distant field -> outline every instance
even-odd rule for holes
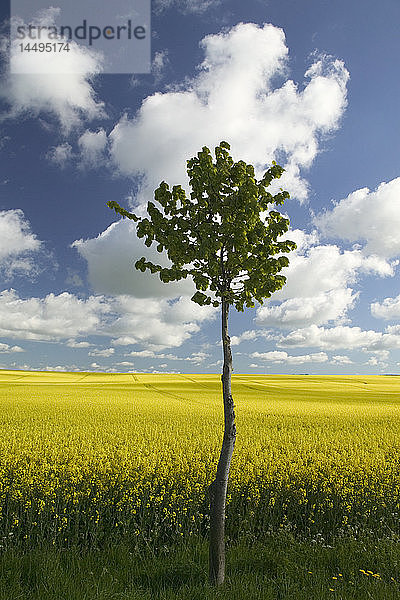
[[[221,441],[223,419],[220,380],[218,375],[180,375],[59,373],[0,371],[0,547],[36,545],[45,540],[61,547],[77,544],[101,546],[105,540],[120,539],[132,544],[158,547],[191,535],[205,534],[208,525],[207,486],[214,474]],[[280,376],[234,375],[232,387],[236,406],[238,436],[232,466],[228,502],[228,538],[260,539],[277,530],[289,531],[303,539],[328,540],[333,536],[373,531],[382,538],[399,534],[400,480],[400,378],[393,376]]]

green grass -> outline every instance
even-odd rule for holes
[[[198,540],[165,549],[157,555],[147,552],[133,553],[123,544],[100,551],[71,549],[62,551],[53,548],[37,549],[25,554],[12,549],[0,556],[0,600],[205,600],[209,599],[240,600],[321,600],[329,599],[344,600],[397,600],[400,596],[400,549],[397,543],[369,540],[355,541],[341,540],[331,549],[299,542],[280,536],[249,547],[243,544],[235,545],[228,549],[227,579],[222,588],[215,590],[207,584],[207,544]]]

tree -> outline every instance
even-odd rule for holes
[[[160,254],[165,250],[171,263],[171,267],[163,267],[142,258],[135,263],[135,267],[143,272],[147,269],[157,274],[164,283],[175,281],[191,276],[197,290],[191,299],[200,306],[206,305],[221,306],[223,358],[222,383],[224,414],[224,430],[222,446],[215,478],[210,487],[210,529],[209,564],[210,582],[215,585],[223,584],[225,573],[225,506],[230,465],[236,439],[235,410],[231,391],[232,357],[228,326],[229,310],[231,306],[242,312],[245,307],[254,307],[256,301],[260,303],[285,284],[286,278],[279,272],[290,263],[285,254],[296,248],[295,242],[287,240],[277,240],[289,228],[289,220],[274,208],[290,196],[285,190],[273,195],[266,190],[273,180],[281,177],[284,169],[274,162],[260,180],[256,180],[253,166],[242,161],[234,162],[228,151],[231,147],[224,140],[215,149],[215,163],[208,147],[203,147],[196,157],[186,161],[191,191],[190,198],[179,184],[171,188],[164,180],[155,192],[155,204],[149,201],[147,207],[148,217],[141,218],[122,208],[113,200],[107,205],[121,215],[137,222],[137,234],[149,248],[154,241]]]

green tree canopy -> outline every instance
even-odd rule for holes
[[[279,272],[290,263],[284,254],[296,247],[294,242],[288,240],[278,241],[279,237],[288,230],[289,220],[276,210],[268,209],[282,204],[289,196],[288,192],[282,190],[273,196],[267,189],[274,178],[280,178],[284,169],[274,162],[259,181],[255,178],[253,166],[242,161],[234,162],[229,153],[230,145],[223,141],[215,150],[215,163],[208,148],[204,147],[195,157],[187,161],[187,170],[191,189],[190,198],[179,184],[171,188],[164,180],[155,192],[155,203],[150,201],[147,206],[148,217],[141,218],[122,208],[114,200],[108,203],[116,212],[137,222],[137,234],[148,247],[156,241],[159,253],[165,250],[172,265],[167,267],[152,263],[143,257],[134,264],[138,270],[159,273],[160,280],[167,283],[191,276],[197,290],[191,299],[199,305],[212,304],[219,307],[222,297],[239,311],[243,311],[245,307],[253,307],[255,301],[261,303],[284,285],[286,278]]]

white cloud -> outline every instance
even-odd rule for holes
[[[180,323],[194,321],[201,322],[210,320],[216,318],[219,313],[216,309],[210,306],[205,306],[201,307],[195,303],[191,301],[190,297],[186,296],[183,296],[169,303],[168,310],[164,311],[166,319],[170,322],[178,325]]]
[[[344,355],[334,355],[336,356],[332,356],[331,362],[334,364],[344,365],[347,364],[353,364],[353,362],[348,356]]]
[[[58,295],[50,294],[44,298],[21,299],[15,290],[5,290],[0,295],[0,335],[13,338],[37,340],[60,340],[69,338],[68,345],[72,347],[85,347],[74,338],[92,335],[114,338],[113,345],[142,344],[149,346],[150,350],[160,350],[167,347],[177,347],[199,330],[199,323],[207,319],[212,319],[216,314],[212,307],[198,307],[197,312],[188,307],[189,299],[181,299],[172,303],[167,300],[149,299],[144,301],[127,296],[118,296],[113,298],[101,296],[91,296],[84,301],[67,292]],[[105,351],[93,351],[92,355],[103,356]],[[106,351],[110,356],[115,350],[111,348]]]
[[[210,8],[219,6],[221,4],[221,0],[154,0],[153,8],[157,14],[159,14],[164,11],[173,7],[186,14],[192,13],[197,14],[201,14],[205,12]]]
[[[150,297],[171,298],[183,295],[192,295],[195,290],[194,285],[189,279],[167,285],[161,282],[158,276],[147,271],[143,273],[134,268],[135,262],[143,256],[152,261],[167,267],[170,263],[165,253],[159,254],[155,247],[147,248],[141,239],[136,237],[136,224],[126,219],[115,222],[96,238],[85,240],[77,240],[72,245],[87,262],[88,268],[89,281],[92,287],[96,292],[106,294],[128,294],[140,298]]]
[[[303,327],[313,324],[319,325],[344,318],[348,310],[353,307],[358,294],[353,294],[353,290],[349,288],[343,288],[341,289],[336,289],[310,297],[302,298],[295,298],[287,300],[278,306],[262,306],[257,311],[256,321],[261,325],[291,329],[299,327]]]
[[[104,129],[100,128],[97,132],[87,130],[78,138],[78,144],[81,151],[81,155],[83,163],[93,168],[100,166],[104,163],[104,151],[107,145],[107,136]]]
[[[385,331],[390,334],[399,335],[400,335],[400,325],[392,325],[394,326],[390,326],[386,327]]]
[[[159,83],[163,77],[164,72],[167,65],[169,64],[168,51],[164,50],[165,51],[155,52],[154,58],[152,62],[152,74],[154,75],[156,83]]]
[[[84,287],[84,284],[79,274],[69,267],[67,267],[67,276],[65,280],[65,283],[70,286],[75,287],[80,287],[80,288]]]
[[[151,66],[151,73],[154,79],[154,88],[160,85],[164,77],[166,69],[169,64],[168,50],[161,51],[156,51],[153,58]],[[132,76],[130,83],[131,86],[134,87],[141,85],[142,81],[139,76]]]
[[[129,367],[133,367],[134,365],[135,364],[129,361],[124,361],[116,363],[117,366]]]
[[[65,292],[59,295],[50,294],[44,298],[37,298],[21,299],[15,290],[6,290],[0,293],[0,335],[13,338],[36,340],[59,340],[68,337],[95,333],[101,322],[102,315],[108,312],[109,308],[101,297],[91,297],[86,300],[81,300],[69,293]]]
[[[389,350],[396,349],[400,349],[400,336],[398,333],[392,334],[394,333],[387,333],[383,334],[379,333],[379,337],[371,344],[367,347],[362,349],[365,351],[370,352],[386,351],[388,348]]]
[[[88,355],[91,356],[98,356],[106,358],[110,357],[114,354],[115,350],[114,348],[107,348],[105,349],[95,349],[89,352]]]
[[[381,358],[377,356],[373,356],[368,359],[365,364],[371,366],[375,366],[380,368],[381,369],[385,369],[388,365],[388,363],[384,361],[386,360]]]
[[[379,360],[384,361],[388,360],[390,355],[390,351],[388,350],[384,350],[380,349],[382,350],[368,350],[371,354],[375,354],[379,359]]]
[[[282,336],[277,345],[281,347],[287,346],[296,347],[311,347],[315,346],[326,349],[347,348],[359,348],[374,342],[380,336],[376,331],[363,331],[358,327],[339,326],[327,329],[313,325],[306,328],[302,328],[289,333],[287,336]]]
[[[312,324],[319,325],[330,323],[343,324],[347,319],[347,312],[352,309],[359,295],[349,286],[355,283],[362,274],[374,274],[380,276],[394,276],[393,266],[377,256],[365,256],[360,250],[342,251],[337,245],[320,245],[316,231],[306,234],[298,230],[287,232],[284,237],[295,241],[298,246],[297,250],[289,254],[289,266],[282,271],[287,279],[285,286],[274,294],[270,301],[257,309],[256,320],[260,325],[287,328],[302,328]],[[281,302],[280,306],[272,303],[277,301]]]
[[[368,361],[364,364],[367,364],[373,366],[377,366],[378,364],[378,359],[375,357],[370,357]]]
[[[7,344],[3,343],[0,343],[0,353],[17,353],[24,352],[23,348],[22,348],[19,346],[11,346]]]
[[[389,333],[385,334],[371,330],[365,331],[358,327],[340,326],[329,328],[318,327],[312,324],[311,326],[293,331],[286,336],[282,336],[276,345],[279,347],[318,347],[325,350],[333,350],[341,348],[354,349],[358,348],[367,351],[371,351],[400,348],[400,335]]]
[[[337,203],[333,209],[317,215],[314,219],[314,224],[327,236],[349,241],[350,242],[365,242],[364,253],[369,254],[375,254],[380,257],[389,259],[400,255],[400,177],[387,182],[381,183],[374,192],[366,188],[356,190]]]
[[[81,372],[88,369],[84,369],[75,365],[66,365],[68,366],[63,365],[51,366],[47,365],[46,367],[39,369],[51,372]],[[33,370],[26,367],[24,367],[29,370]],[[23,370],[23,367],[20,368]]]
[[[262,360],[270,361],[275,362],[280,362],[284,361],[287,357],[288,356],[286,352],[280,351],[272,351],[264,353],[255,352],[251,354],[250,355],[251,358],[259,358]]]
[[[376,257],[366,257],[360,250],[342,251],[337,245],[316,245],[301,252],[296,251],[289,254],[289,266],[282,271],[287,279],[285,286],[274,294],[274,300],[283,300],[293,298],[312,298],[324,292],[330,292],[334,290],[343,290],[347,285],[355,282],[359,273],[372,273],[382,276],[392,276],[394,272],[392,267],[385,261]]]
[[[189,298],[181,298],[177,301],[172,303],[165,299],[161,300],[148,297],[145,302],[141,299],[133,298],[129,296],[118,296],[113,301],[113,307],[118,316],[107,328],[108,334],[115,337],[113,344],[120,345],[135,344],[139,343],[149,345],[149,350],[161,350],[168,347],[178,347],[200,329],[198,323],[216,317],[216,311],[211,306],[199,307],[194,305]]]
[[[102,60],[100,55],[70,40],[69,44],[70,52],[56,52],[46,53],[45,59],[42,53],[29,52],[19,52],[18,40],[16,39],[11,47],[11,53],[13,68],[13,73],[8,74],[3,82],[1,95],[9,104],[8,118],[14,118],[23,116],[36,117],[41,113],[53,115],[57,118],[64,132],[70,131],[72,127],[79,125],[83,119],[92,119],[106,116],[103,103],[96,100],[95,93],[91,83],[94,76],[102,71]],[[37,25],[54,25],[59,9],[50,8],[31,22]],[[46,60],[46,73],[40,73],[42,60]],[[45,33],[42,29],[41,33],[43,42],[55,40],[47,40]]]
[[[144,182],[138,201],[145,202],[151,198],[154,190],[165,177],[172,184],[186,182],[186,160],[192,156],[205,144],[212,148],[224,138],[230,143],[233,156],[254,163],[259,175],[279,153],[288,171],[279,182],[301,200],[307,196],[306,185],[299,174],[299,168],[310,166],[317,153],[321,136],[337,128],[346,104],[346,85],[348,74],[341,61],[326,58],[317,60],[306,74],[306,83],[303,90],[299,90],[294,82],[289,80],[280,87],[273,87],[277,76],[282,77],[285,70],[288,52],[282,30],[269,24],[260,27],[251,23],[241,23],[227,31],[219,34],[207,36],[200,42],[206,56],[196,77],[172,91],[157,93],[145,99],[135,118],[131,120],[124,116],[110,134],[112,144],[111,155],[121,172],[128,175],[144,175]]]
[[[210,357],[210,355],[206,353],[202,352],[196,352],[191,355],[191,356],[184,358],[184,360],[194,363],[195,365],[199,365],[205,361],[206,359]]]
[[[48,366],[44,367],[44,371],[53,372],[66,372],[70,370],[68,367],[59,365],[55,366],[51,366],[47,365]]]
[[[18,209],[11,209],[13,210],[0,211],[0,261],[11,255],[17,255],[26,251],[35,251],[39,250],[41,243],[34,234],[31,233],[30,226],[28,222],[25,218],[22,210]]]
[[[374,317],[389,320],[395,319],[396,320],[400,319],[400,295],[394,298],[385,298],[382,303],[377,302],[371,304],[371,313]]]
[[[66,344],[68,347],[75,348],[86,348],[91,346],[93,344],[89,344],[91,343],[85,341],[81,341],[79,342],[73,339],[69,339]]]
[[[318,245],[319,241],[319,236],[318,231],[314,229],[311,233],[307,233],[300,229],[290,229],[280,237],[280,240],[284,240],[289,239],[295,242],[297,247],[295,253],[298,254],[304,254],[310,247]],[[288,255],[293,257],[293,252]]]
[[[37,239],[36,235],[31,232],[30,224],[25,217],[23,211],[18,209],[0,211],[0,271],[8,278],[16,274],[29,275],[37,274],[38,267],[35,263],[35,256],[42,248],[42,242]]]
[[[111,343],[116,346],[124,346],[135,345],[137,342],[136,338],[125,335],[126,336],[121,336],[116,339],[112,339]]]
[[[202,352],[198,352],[194,353],[190,356],[184,357],[179,357],[173,354],[157,353],[151,350],[144,350],[140,351],[132,351],[125,356],[129,356],[142,358],[165,359],[179,361],[185,361],[192,362],[197,365],[205,361],[210,355],[206,353]]]
[[[156,369],[152,366],[150,366],[149,369],[146,370],[147,373],[158,374],[180,374],[180,372],[178,371],[172,370],[168,370],[168,371]]]
[[[148,350],[144,350],[140,351],[132,351],[126,356],[132,356],[144,358],[152,358],[156,357],[156,353],[154,351]]]
[[[218,368],[222,367],[223,363],[223,361],[221,360],[217,360],[217,361],[207,364],[208,368],[214,367],[218,367]]]
[[[251,358],[257,358],[264,361],[276,363],[296,364],[311,363],[320,363],[328,361],[328,357],[326,353],[322,352],[311,354],[294,356],[290,355],[283,351],[272,351],[264,353],[255,352],[250,355]]]
[[[64,143],[50,149],[46,155],[48,159],[59,167],[63,168],[72,160],[73,156],[72,146],[68,143]]]
[[[231,346],[233,346],[238,345],[244,341],[254,340],[258,337],[258,333],[254,330],[249,330],[244,332],[238,336],[231,336],[230,341],[231,339]]]

